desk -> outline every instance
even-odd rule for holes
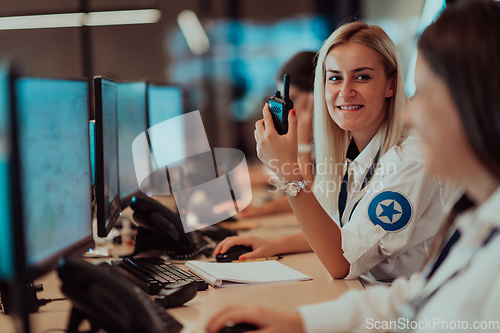
[[[364,289],[358,280],[333,280],[316,256],[312,253],[297,254],[286,255],[280,262],[286,265],[312,277],[312,281],[278,284],[249,286],[215,289],[210,286],[208,290],[198,292],[197,296],[182,307],[168,310],[170,314],[184,325],[183,333],[201,333],[209,319],[224,306],[231,304],[256,304],[286,311],[293,311],[300,305],[315,303],[335,299],[349,289]],[[41,308],[39,313],[30,315],[32,333],[39,333],[66,329],[71,305],[71,301],[58,301],[49,304]],[[300,229],[292,213],[261,218],[259,228],[241,232],[241,234],[252,234],[260,237],[271,238],[292,234],[300,230]],[[44,284],[44,291],[37,294],[39,298],[55,298],[64,297],[60,291],[60,283],[56,272],[51,272],[35,282]],[[10,316],[0,315],[0,327],[2,333],[14,333],[15,331]]]
[[[333,280],[316,256],[312,253],[286,255],[280,262],[314,278],[312,281],[278,284],[235,287],[214,289],[210,287],[207,291],[199,292],[197,296],[182,307],[170,310],[168,312],[184,325],[184,333],[197,333],[204,332],[204,328],[209,319],[224,306],[231,304],[256,304],[286,311],[294,311],[298,306],[308,304],[337,299],[341,294],[349,289],[364,289],[358,280],[347,281],[343,280]]]

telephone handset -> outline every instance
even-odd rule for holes
[[[155,333],[177,333],[184,327],[172,317],[143,291],[125,278],[107,264],[102,263],[97,266],[84,261],[80,258],[74,257],[63,259],[59,271],[59,276],[62,281],[61,291],[74,303],[67,331],[69,333],[76,333],[81,322],[87,318],[92,327],[91,332],[97,332],[100,328],[110,333],[134,333],[138,332]]]
[[[174,259],[191,259],[200,254],[207,256],[212,255],[213,249],[200,232],[195,231],[185,234],[180,217],[169,209],[158,202],[146,196],[136,196],[132,198],[130,206],[134,211],[133,219],[139,226],[136,242],[136,247],[133,256],[140,252],[159,248],[165,250],[168,256]]]

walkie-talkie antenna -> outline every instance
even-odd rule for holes
[[[288,74],[284,74],[283,81],[283,100],[287,101],[289,98],[290,79],[290,77]]]

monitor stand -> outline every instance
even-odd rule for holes
[[[37,292],[43,291],[43,284],[36,284],[31,280],[26,287],[26,294],[28,301],[26,304],[26,311],[29,313],[35,313],[39,311],[39,307],[46,304],[41,303],[37,296]],[[9,292],[9,288],[1,288],[4,290],[0,290],[1,296],[2,296],[0,302],[2,305],[5,314],[9,314],[12,313],[11,305],[12,303],[11,296],[16,297]]]
[[[133,253],[128,255],[122,256],[123,257],[133,257],[138,254],[144,252],[155,250],[161,250],[165,247],[157,240],[152,236],[152,232],[140,226],[139,226],[137,230],[137,234],[135,240],[135,245]]]

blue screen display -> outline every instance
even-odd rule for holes
[[[10,189],[10,175],[9,171],[10,165],[10,144],[9,140],[10,120],[9,114],[10,110],[10,100],[9,77],[8,65],[0,63],[0,280],[8,280],[12,279],[14,272],[14,257],[13,248],[12,219]]]
[[[121,200],[126,197],[139,190],[139,185],[136,177],[132,151],[132,144],[135,138],[142,133],[147,130],[146,104],[147,92],[147,86],[146,82],[132,82],[130,83],[119,83],[117,86],[118,110],[118,146],[119,168],[119,187]]]
[[[91,223],[91,195],[90,190],[91,175],[90,164],[87,89],[87,82],[30,78],[22,78],[17,81],[16,85],[19,126],[19,141],[21,164],[21,176],[23,199],[27,264],[31,266],[51,257],[70,246],[92,236]]]
[[[179,87],[171,86],[160,86],[150,85],[148,90],[149,126],[151,127],[169,119],[183,114],[183,102],[182,91]]]
[[[93,122],[89,122],[89,126],[90,146],[90,158],[91,164],[92,182],[92,186],[95,186],[95,123]]]
[[[170,67],[167,73],[169,81],[186,86],[192,86],[203,80],[208,79],[218,85],[213,90],[218,110],[241,121],[260,115],[263,103],[261,99],[268,97],[275,89],[276,83],[275,76],[281,65],[294,54],[301,51],[318,51],[323,42],[332,32],[331,20],[322,15],[309,16],[305,14],[270,22],[241,19],[214,18],[210,25],[205,26],[210,43],[210,52],[201,57],[192,53],[180,28],[171,31],[172,37],[168,39],[168,51],[171,58]],[[188,94],[189,104],[194,106],[186,111],[194,111],[201,102],[202,94]],[[228,89],[235,89],[239,92],[235,95],[228,93]]]
[[[149,85],[148,90],[148,106],[149,126],[150,128],[165,121],[183,114],[183,94],[181,88],[174,86],[161,86]],[[150,180],[150,184],[151,188],[155,187],[159,189],[168,185],[168,184],[161,183],[161,177],[158,179],[159,175],[155,175]],[[152,132],[149,132],[151,142],[159,141],[163,138],[154,135]],[[176,135],[184,138],[184,128],[179,127]],[[151,161],[152,165],[160,168],[165,166],[161,165],[157,165],[157,161]],[[183,150],[184,146],[180,146],[176,149]],[[171,168],[174,165],[170,165]]]

